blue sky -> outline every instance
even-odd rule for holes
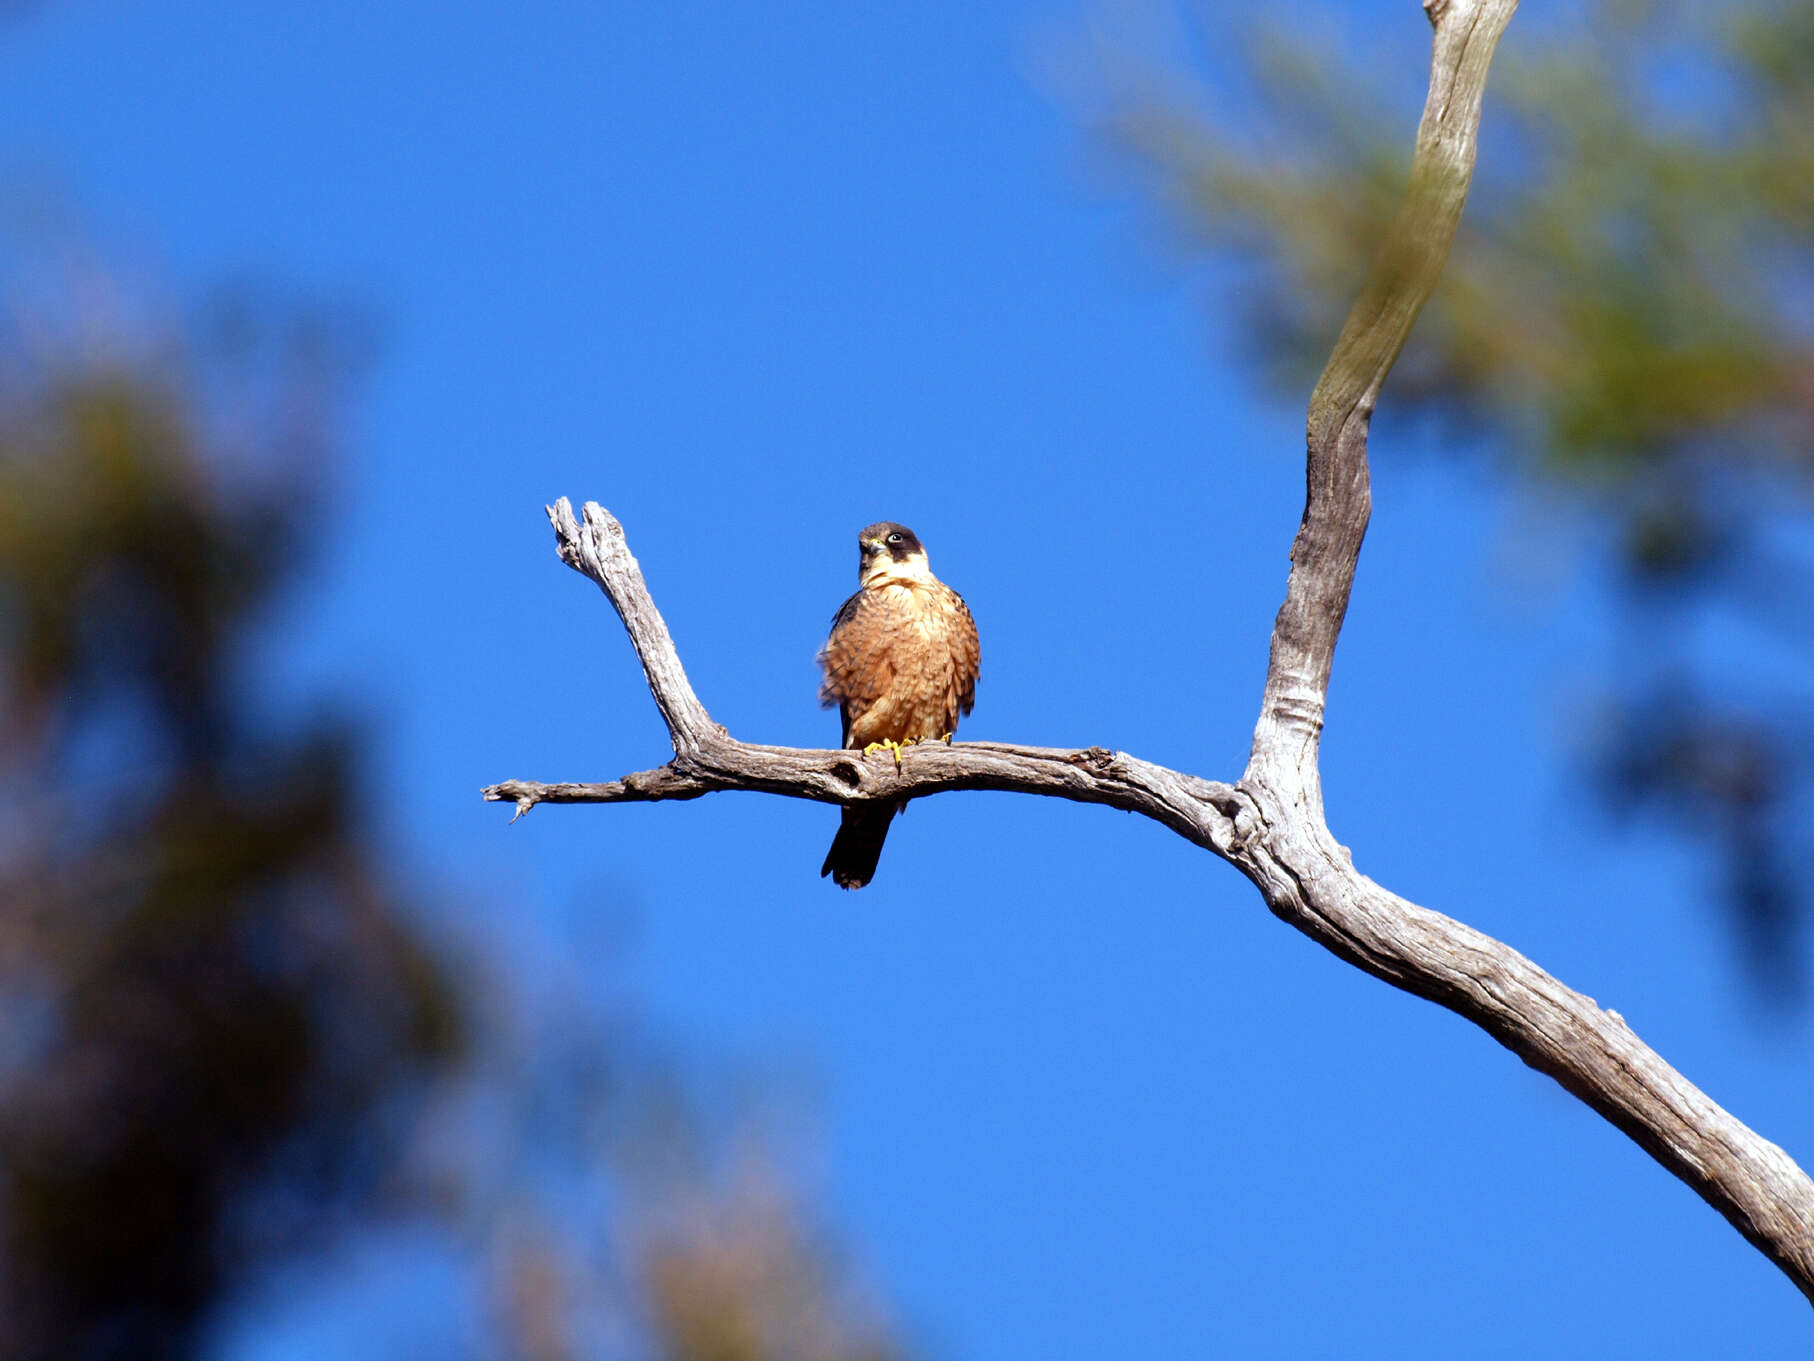
[[[694,1053],[813,1075],[830,1209],[926,1358],[1771,1356],[1806,1350],[1807,1305],[1761,1255],[1613,1129],[1457,1018],[1356,973],[1271,919],[1245,880],[1152,824],[1100,809],[985,794],[920,802],[895,829],[874,886],[853,897],[816,877],[836,814],[805,803],[733,795],[666,807],[543,808],[515,827],[476,790],[503,777],[602,779],[665,760],[664,734],[619,627],[596,589],[557,564],[540,507],[557,495],[604,501],[621,519],[705,704],[740,738],[826,746],[838,722],[815,706],[813,653],[851,581],[855,529],[884,516],[912,524],[979,619],[985,669],[967,736],[1110,747],[1226,779],[1242,765],[1302,490],[1302,406],[1262,391],[1197,278],[1172,267],[1140,206],[1105,190],[1046,59],[1086,18],[1068,4],[855,6],[112,3],[68,0],[0,28],[0,166],[55,173],[102,251],[180,298],[247,277],[375,319],[378,357],[355,405],[329,553],[273,631],[273,671],[292,694],[349,696],[377,738],[371,816],[535,991],[543,978],[633,1002],[653,1027]],[[1507,940],[1610,1007],[1716,1099],[1805,1161],[1814,1154],[1813,1022],[1760,1023],[1698,860],[1664,840],[1611,832],[1566,756],[1585,687],[1613,661],[1608,614],[1580,529],[1480,474],[1429,458],[1428,433],[1396,418],[1389,388],[1375,425],[1376,509],[1332,689],[1324,768],[1331,825],[1374,879]],[[316,1314],[359,1296],[358,1274],[247,1329],[241,1355],[297,1354]],[[441,1336],[460,1277],[426,1265],[406,1296],[424,1301],[370,1356]],[[1394,93],[1414,108],[1423,84],[1424,19],[1403,4]]]

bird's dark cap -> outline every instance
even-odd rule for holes
[[[898,562],[914,554],[923,554],[925,550],[917,536],[912,530],[896,522],[883,521],[866,526],[859,534],[860,552],[865,559],[873,553],[886,552]]]

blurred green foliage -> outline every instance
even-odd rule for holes
[[[1488,94],[1474,190],[1445,275],[1385,391],[1388,406],[1427,414],[1442,446],[1498,465],[1546,501],[1585,509],[1623,605],[1624,640],[1591,760],[1611,808],[1646,808],[1719,850],[1739,936],[1764,995],[1785,1001],[1801,989],[1799,925],[1806,912],[1810,757],[1805,735],[1814,698],[1807,667],[1760,664],[1778,646],[1803,647],[1810,635],[1808,514],[1814,486],[1814,9],[1804,4],[1586,0],[1564,12],[1521,14],[1501,48]],[[1287,389],[1307,393],[1404,192],[1415,107],[1379,94],[1377,71],[1421,72],[1408,40],[1424,27],[1413,6],[1381,14],[1364,37],[1304,16],[1231,42],[1225,30],[1181,30],[1141,51],[1102,29],[1093,62],[1098,127],[1166,208],[1187,249],[1240,264],[1216,305],[1236,304],[1249,354]],[[1711,647],[1704,641],[1710,613],[1762,631],[1761,645]],[[1179,55],[1192,50],[1235,62],[1240,77],[1208,79]],[[1391,29],[1392,61],[1379,58],[1379,30]]]
[[[262,713],[246,637],[301,566],[319,509],[326,422],[298,374],[280,372],[277,404],[236,460],[209,446],[201,380],[177,354],[125,356],[109,346],[39,352],[16,311],[0,349],[11,362],[0,418],[0,783],[6,789],[0,880],[0,1356],[161,1358],[190,1354],[210,1306],[276,1249],[296,1246],[385,1186],[415,1098],[461,1049],[460,1004],[401,893],[358,827],[356,732],[345,720],[274,718]],[[293,356],[255,357],[286,371]]]
[[[365,731],[349,711],[284,694],[270,646],[328,524],[336,409],[348,380],[343,324],[232,299],[180,331],[80,303],[120,291],[54,225],[48,239],[0,259],[0,1357],[172,1360],[228,1346],[297,1304],[271,1287],[308,1252],[333,1253],[377,1222],[424,1230],[471,1263],[478,1330],[465,1354],[519,1359],[661,1354],[682,1361],[884,1361],[898,1351],[790,1175],[791,1149],[751,1136],[737,1102],[702,1100],[703,1085],[617,1014],[601,1025],[588,998],[511,1000],[514,980],[458,966],[435,891],[405,887],[361,810]]]

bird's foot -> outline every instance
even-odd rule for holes
[[[890,740],[869,743],[863,750],[866,756],[878,750],[886,750],[892,753],[897,772],[901,767],[902,752],[906,749],[901,743]]]

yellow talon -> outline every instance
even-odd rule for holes
[[[870,743],[863,749],[866,756],[878,750],[887,750],[891,752],[898,771],[901,767],[901,757],[904,750],[903,745],[892,740],[884,740]]]

